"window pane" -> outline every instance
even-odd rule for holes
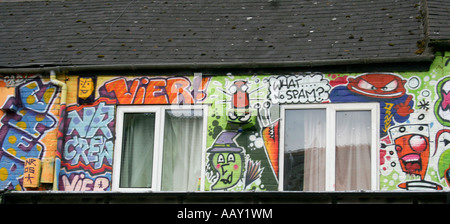
[[[155,113],[124,113],[123,135],[122,156],[120,180],[120,187],[127,188],[151,188],[152,184],[153,156],[155,127]]]
[[[202,132],[203,117],[202,110],[167,110],[165,114],[164,132],[163,167],[162,184],[161,189],[164,191],[196,191],[199,186],[199,181],[201,176],[202,142],[203,133]]]
[[[371,185],[370,159],[371,135],[371,111],[338,111],[336,115],[336,177],[335,182],[337,191],[370,189]]]
[[[326,109],[297,109],[295,110],[286,110],[284,157],[284,190],[299,191],[312,191],[325,190],[325,166],[326,126]]]

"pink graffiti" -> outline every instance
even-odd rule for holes
[[[447,109],[447,108],[450,104],[450,91],[449,93],[445,93],[443,90],[442,93],[443,98],[442,105],[442,109],[445,109],[443,110]]]
[[[63,187],[64,188],[60,190],[69,191],[103,191],[107,190],[110,186],[110,182],[108,178],[104,177],[100,177],[93,179],[87,178],[84,173],[79,173],[81,174],[73,174],[68,177],[65,175],[62,176]]]

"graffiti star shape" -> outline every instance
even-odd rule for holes
[[[429,110],[430,103],[427,101],[423,100],[421,101],[420,101],[418,106],[419,108],[424,110],[427,111]]]

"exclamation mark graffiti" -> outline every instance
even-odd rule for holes
[[[201,73],[195,73],[194,75],[193,84],[192,89],[193,87],[192,93],[195,103],[205,100],[207,96],[207,90],[211,77],[203,77]]]

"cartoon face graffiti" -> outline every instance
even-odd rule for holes
[[[223,152],[221,153],[217,153],[213,156],[212,161],[215,167],[219,174],[219,181],[211,188],[215,190],[218,189],[222,189],[229,188],[233,186],[240,180],[242,173],[242,154],[230,152],[230,153]]]
[[[210,154],[210,162],[217,172],[218,176],[217,182],[212,186],[212,190],[228,189],[232,187],[238,183],[238,181],[242,179],[244,164],[243,149],[240,147],[238,147],[234,140],[239,133],[234,131],[224,131],[219,135],[214,144],[208,151]]]
[[[391,139],[393,139],[395,144],[395,149],[397,153],[402,170],[408,174],[419,175],[423,181],[427,170],[430,153],[429,133],[429,129],[427,125],[415,124],[410,125],[403,125],[391,128],[389,131],[391,135]]]
[[[233,94],[233,98],[232,102],[233,108],[238,109],[240,108],[243,109],[249,108],[249,95],[247,91],[249,87],[248,88],[247,82],[242,80],[238,80],[233,83],[229,90]]]
[[[370,97],[385,98],[397,98],[403,96],[406,92],[404,85],[406,81],[395,75],[388,73],[370,73],[368,74],[363,74],[355,78],[349,78],[349,83],[347,87],[351,91],[355,93]]]
[[[249,88],[246,81],[240,80],[236,80],[229,89],[230,92],[232,97],[232,109],[229,113],[229,117],[232,121],[245,122],[249,121],[251,115],[249,111],[250,103],[248,90]]]
[[[79,80],[78,93],[78,97],[82,99],[86,99],[89,97],[90,97],[94,90],[95,86],[94,81],[92,77],[80,77]]]

